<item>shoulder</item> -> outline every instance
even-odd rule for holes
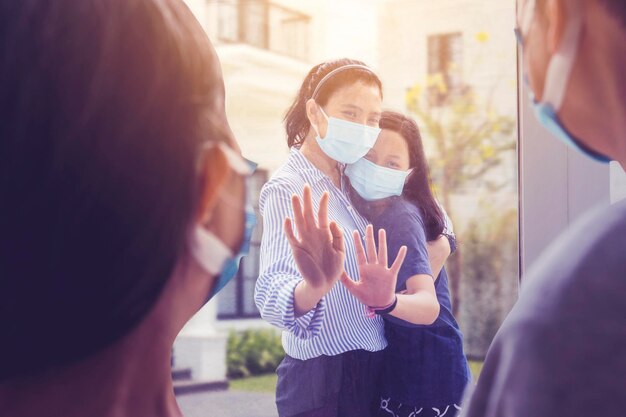
[[[626,368],[626,363],[615,349],[626,344],[623,320],[626,312],[626,202],[613,207],[597,210],[581,219],[555,242],[523,279],[520,298],[500,329],[490,349],[485,365],[485,379],[482,375],[475,401],[484,405],[498,397],[507,397],[502,393],[509,390],[510,400],[523,402],[528,398],[534,398],[533,402],[525,406],[542,407],[553,407],[556,393],[565,390],[570,394],[584,393],[588,388],[589,380],[593,382],[599,398],[608,403],[614,400],[609,394],[599,394],[601,390],[607,393],[622,381]],[[576,397],[580,410],[592,410],[591,398]]]
[[[283,199],[287,198],[290,199],[291,195],[301,193],[306,181],[301,172],[288,160],[285,164],[280,167],[262,187],[259,199],[259,207],[262,210],[268,200],[276,198]]]
[[[621,393],[626,364],[619,352],[626,342],[623,320],[626,312],[626,202],[610,207],[596,210],[585,216],[555,241],[523,278],[520,298],[498,332],[491,346],[474,394],[466,406],[465,416],[501,415],[504,410],[511,410],[510,415],[571,415],[614,414],[616,409],[623,410],[615,400]],[[590,380],[593,384],[593,395],[589,395]],[[558,401],[566,395],[569,401]]]
[[[402,197],[400,197],[391,199],[389,205],[378,219],[380,223],[388,226],[399,227],[409,230],[416,228],[423,229],[423,222],[421,212],[419,208],[409,201]]]
[[[403,198],[397,198],[392,201],[382,214],[378,216],[374,224],[375,229],[384,229],[387,233],[387,239],[389,244],[405,245],[409,247],[418,247],[422,245],[426,242],[426,236],[420,210],[413,204]]]
[[[609,298],[617,290],[621,291],[620,297],[626,296],[626,201],[619,204],[594,210],[575,223],[550,246],[528,272],[522,283],[521,296],[537,302],[542,298],[551,300],[549,307],[554,308],[580,310],[586,308],[598,308],[604,298]],[[626,303],[621,303],[626,310]]]

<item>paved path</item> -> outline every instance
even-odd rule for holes
[[[214,392],[178,395],[177,400],[185,417],[278,417],[275,404],[274,394],[257,393],[237,391],[220,391]]]

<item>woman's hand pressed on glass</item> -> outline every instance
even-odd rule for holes
[[[321,297],[331,290],[334,285],[339,279],[344,270],[345,248],[342,231],[335,222],[329,222],[328,213],[329,195],[327,191],[321,196],[317,217],[314,212],[310,186],[305,185],[301,201],[298,195],[292,195],[292,204],[297,235],[295,235],[291,218],[286,218],[284,224],[285,233],[290,244],[297,267],[304,280],[300,291],[296,290],[296,304],[304,304],[304,308],[299,309],[301,314],[315,306]],[[306,292],[308,301],[315,301],[311,307],[310,302],[298,303],[298,295],[299,291]]]
[[[398,273],[405,258],[407,250],[406,246],[401,247],[392,265],[388,268],[386,233],[384,229],[380,229],[378,233],[378,252],[374,238],[373,225],[369,225],[366,229],[365,242],[365,249],[363,246],[360,235],[356,230],[353,234],[356,254],[359,268],[360,281],[353,281],[344,270],[341,280],[344,285],[359,301],[367,306],[374,308],[386,307],[394,301]]]

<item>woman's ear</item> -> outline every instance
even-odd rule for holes
[[[571,19],[568,12],[566,3],[572,0],[547,0],[545,7],[546,7],[545,11],[547,19],[548,28],[547,33],[547,45],[549,53],[552,54],[556,53],[559,48],[564,36],[565,29],[567,26],[568,19]]]
[[[207,223],[211,219],[215,207],[230,175],[230,166],[227,158],[220,146],[215,145],[208,148],[204,153],[200,163],[199,177],[201,186],[200,193],[199,205],[196,217],[197,222],[203,224]]]
[[[318,126],[319,126],[320,112],[319,108],[315,100],[313,99],[309,99],[306,103],[306,113],[307,117],[311,123],[312,124]]]
[[[321,137],[326,137],[326,121],[319,106],[314,99],[309,99],[306,103],[306,114],[309,121],[314,132]]]

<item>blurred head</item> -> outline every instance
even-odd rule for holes
[[[380,116],[382,101],[382,85],[379,79],[372,71],[359,68],[352,68],[337,73],[328,78],[320,85],[321,81],[332,71],[343,66],[355,64],[365,66],[362,62],[350,59],[340,59],[340,60],[324,62],[312,68],[305,78],[294,102],[288,111],[284,120],[289,147],[300,147],[312,132],[311,124],[315,125],[320,136],[325,138],[328,122],[321,109],[328,118],[333,117],[368,126],[377,127]]]
[[[519,0],[518,5],[518,24],[520,31],[525,72],[536,102],[549,105],[563,129],[553,129],[549,120],[545,125],[560,136],[558,130],[565,130],[573,139],[574,145],[596,159],[617,158],[624,155],[626,143],[623,139],[623,112],[626,107],[626,84],[623,80],[623,74],[626,69],[626,3],[621,0]]]
[[[429,170],[424,151],[421,136],[417,125],[414,120],[396,112],[384,111],[381,116],[380,123],[381,133],[375,145],[365,158],[377,165],[396,170],[403,171],[411,170],[406,180],[403,190],[402,195],[421,209],[426,229],[426,236],[429,241],[438,238],[444,229],[445,221],[439,206],[432,193]]]
[[[190,231],[199,226],[211,231],[233,250],[242,242],[244,181],[230,168],[226,147],[240,154],[225,117],[223,80],[217,56],[202,29],[183,2],[176,0],[110,0],[104,6],[97,0],[22,0],[3,3],[0,7],[0,233],[0,328],[3,333],[0,356],[9,359],[0,368],[0,379],[32,374],[89,356],[127,335],[151,311],[176,269],[191,263],[189,252]],[[196,274],[208,293],[214,279],[208,274]]]

